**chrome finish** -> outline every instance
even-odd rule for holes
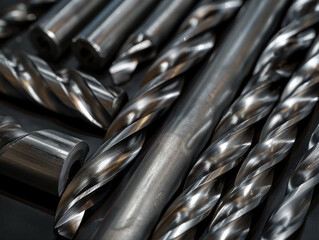
[[[152,141],[152,145],[130,179],[127,185],[116,200],[93,239],[111,239],[115,240],[124,239],[147,239],[154,228],[163,209],[179,187],[189,168],[193,159],[197,157],[205,145],[212,130],[217,124],[225,109],[230,105],[240,86],[252,69],[253,65],[265,44],[270,37],[280,18],[282,12],[289,1],[280,1],[276,0],[266,1],[253,0],[248,2],[235,20],[216,52],[211,57],[205,68],[201,69],[200,73],[177,102],[165,121],[163,127],[159,132],[156,138]],[[219,12],[211,17],[219,16]],[[213,23],[212,19],[208,23]]]
[[[63,195],[59,204],[56,216],[56,227],[61,234],[69,236],[72,235],[79,224],[85,211],[98,201],[98,190],[113,179],[118,173],[134,160],[136,156],[143,146],[145,135],[144,129],[152,123],[167,110],[180,95],[182,90],[183,80],[182,75],[192,67],[201,61],[213,47],[215,42],[215,36],[209,31],[215,26],[226,20],[236,12],[241,5],[241,0],[236,0],[237,4],[233,4],[209,15],[204,15],[197,23],[186,28],[174,39],[171,47],[157,58],[144,79],[141,89],[137,92],[135,97],[124,107],[112,124],[106,135],[106,142],[102,145],[98,151],[76,176]],[[198,11],[197,7],[194,11]]]
[[[278,209],[272,214],[265,227],[261,239],[264,240],[268,239],[275,240],[283,240],[288,238],[300,228],[304,221],[310,205],[314,188],[319,182],[319,124],[314,131],[310,140],[308,150],[303,156],[303,157],[299,164],[292,174],[288,183],[286,196]]]
[[[309,115],[318,100],[319,81],[318,74],[318,63],[319,52],[308,59],[294,75],[288,84],[284,91],[283,96],[268,118],[263,128],[258,142],[250,152],[244,161],[237,175],[234,186],[228,191],[219,204],[209,227],[208,231],[202,239],[245,239],[250,229],[250,224],[252,211],[265,199],[271,187],[273,179],[273,168],[288,155],[295,141],[298,124],[304,118]],[[286,34],[293,33],[302,25],[319,23],[319,14],[313,9],[309,12],[305,13],[286,27],[292,30]],[[283,38],[279,36],[285,32],[282,29],[274,38],[276,43],[281,44]],[[275,44],[267,46],[263,54],[268,53],[276,53],[273,48]],[[313,44],[316,46],[317,42]]]
[[[218,125],[214,132],[211,143],[198,159],[189,174],[183,191],[170,206],[160,221],[153,235],[152,239],[180,239],[189,235],[201,221],[208,217],[220,199],[224,186],[224,174],[238,165],[250,148],[254,137],[254,132],[255,124],[269,115],[275,104],[278,100],[283,87],[291,76],[300,59],[296,57],[296,53],[304,52],[311,44],[315,36],[314,30],[310,29],[313,23],[301,25],[292,35],[290,26],[285,26],[281,29],[279,34],[268,43],[272,50],[271,52],[267,46],[264,54],[260,57],[253,75],[248,84],[244,89],[242,93],[230,107]],[[273,52],[279,53],[281,54],[273,54]]]
[[[11,95],[10,91],[6,89],[5,80],[13,87],[23,93],[29,98],[44,107],[56,112],[72,116],[79,115],[97,127],[107,129],[115,115],[126,99],[126,95],[121,88],[115,87],[104,87],[98,80],[91,76],[76,70],[70,69],[63,69],[59,71],[55,71],[43,60],[35,56],[28,54],[20,53],[16,55],[3,52],[0,51],[0,72],[2,75],[0,82],[0,92]]]
[[[31,41],[38,52],[43,56],[50,59],[58,59],[69,45],[72,39],[99,11],[108,1],[102,0],[92,0],[88,1],[84,0],[62,0],[54,7],[42,18],[36,24],[30,34]]]
[[[83,65],[94,69],[103,67],[112,60],[115,55],[128,36],[135,30],[152,9],[159,1],[155,0],[114,0],[111,4],[104,9],[82,32],[73,39],[72,49],[74,54]]]
[[[25,132],[17,121],[8,116],[0,115],[0,173],[18,180],[55,195],[61,195],[67,183],[71,168],[77,160],[82,164],[88,151],[88,145],[81,140],[70,136],[63,133],[52,130],[42,130],[29,133]]]
[[[129,80],[132,75],[141,63],[154,59],[158,55],[158,51],[167,39],[173,34],[172,31],[176,30],[178,25],[196,1],[192,0],[164,0],[159,5],[143,24],[129,37],[122,47],[116,59],[112,64],[109,70],[111,74],[114,84],[121,84]]]

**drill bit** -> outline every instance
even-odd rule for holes
[[[287,188],[287,192],[285,197],[278,209],[272,214],[265,227],[261,239],[281,240],[286,239],[289,237],[300,228],[304,221],[310,205],[314,188],[319,182],[319,124],[313,133],[308,146],[308,150],[304,155],[301,161],[290,177]]]
[[[284,84],[288,81],[299,61],[295,54],[303,51],[309,47],[315,36],[314,31],[308,28],[314,24],[309,22],[309,24],[303,24],[292,34],[288,34],[291,30],[290,26],[283,26],[279,34],[268,43],[272,50],[271,52],[266,48],[266,53],[261,55],[253,75],[249,83],[235,102],[230,107],[218,125],[213,135],[211,144],[207,148],[200,156],[191,170],[185,184],[183,191],[170,206],[160,221],[153,235],[153,239],[179,239],[195,231],[195,227],[211,213],[220,198],[224,185],[224,174],[238,165],[251,146],[254,135],[254,128],[255,124],[268,115],[279,98]],[[281,54],[272,54],[275,52]],[[299,75],[305,74],[300,72]]]
[[[114,84],[121,84],[129,80],[131,75],[134,73],[140,64],[155,58],[158,53],[159,48],[163,45],[164,41],[172,34],[172,32],[185,16],[184,16],[194,4],[194,0],[167,0],[161,2],[157,8],[145,22],[142,26],[133,33],[124,44],[115,60],[109,70],[111,74]]]
[[[88,145],[81,140],[70,136],[63,133],[52,130],[44,130],[29,132],[24,131],[19,123],[14,119],[8,116],[0,115],[0,173],[23,182],[57,196],[63,192],[68,180],[71,168],[77,160],[82,164],[88,151]]]
[[[274,166],[283,160],[289,153],[295,141],[296,137],[298,123],[306,117],[311,112],[318,100],[318,89],[319,85],[318,70],[318,62],[319,52],[307,61],[290,81],[294,83],[296,78],[299,84],[294,84],[288,83],[289,86],[294,86],[294,89],[281,99],[279,103],[274,109],[267,120],[263,128],[258,142],[245,159],[237,175],[234,186],[222,199],[218,206],[208,230],[202,239],[245,239],[250,229],[251,212],[255,208],[262,202],[267,195],[272,184]],[[309,14],[305,16],[308,22]],[[297,23],[304,22],[298,20]],[[299,81],[300,77],[303,81]]]
[[[214,36],[209,32],[211,28],[226,20],[237,12],[242,3],[241,0],[237,1],[232,1],[233,4],[223,4],[224,8],[216,12],[211,12],[212,15],[202,15],[203,19],[198,19],[197,23],[193,25],[189,25],[188,35],[183,34],[175,39],[175,43],[156,60],[146,75],[141,88],[136,95],[122,110],[112,124],[106,135],[106,141],[74,178],[62,196],[56,214],[56,227],[61,235],[68,236],[73,235],[82,218],[85,211],[94,204],[93,196],[98,199],[98,195],[97,190],[110,181],[133,160],[143,146],[145,135],[144,129],[168,109],[180,94],[183,82],[181,75],[203,59],[212,48],[214,44]],[[209,7],[215,2],[212,1],[206,5]],[[204,5],[199,6],[203,9]]]
[[[23,53],[13,54],[9,54],[4,52],[0,52],[0,72],[3,77],[0,82],[0,92],[10,95],[10,91],[6,89],[4,84],[1,84],[1,81],[6,81],[14,88],[23,93],[32,100],[46,108],[56,112],[72,116],[75,114],[80,115],[97,127],[107,129],[115,115],[126,99],[126,95],[122,89],[117,87],[104,87],[98,80],[91,76],[76,70],[70,69],[63,69],[55,72],[44,60],[32,55]]]
[[[58,0],[27,0],[29,1],[24,1],[20,3],[12,5],[0,13],[0,39],[3,39],[11,37],[19,33],[25,26],[29,26],[31,23],[38,19],[42,12],[43,12],[50,6]]]

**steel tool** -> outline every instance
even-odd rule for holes
[[[160,48],[169,37],[173,34],[172,31],[176,30],[178,25],[195,2],[194,0],[163,0],[149,17],[127,40],[122,47],[116,59],[112,64],[109,70],[111,74],[114,84],[121,84],[129,80],[132,75],[141,63],[148,61],[155,58]],[[214,11],[210,9],[206,11]]]
[[[55,60],[61,56],[61,55],[70,44],[71,40],[99,11],[108,1],[102,0],[92,0],[88,1],[82,0],[62,0],[54,7],[42,18],[36,24],[30,34],[31,41],[38,52],[44,57]]]
[[[0,173],[18,180],[55,195],[61,195],[69,179],[70,170],[76,161],[82,164],[88,151],[88,145],[80,139],[75,138],[63,133],[52,130],[42,130],[29,133],[25,132],[17,121],[8,116],[0,115]]]
[[[261,239],[282,240],[288,238],[300,228],[305,219],[310,206],[314,188],[319,182],[319,124],[313,133],[308,146],[308,150],[305,154],[297,167],[292,174],[288,183],[286,196],[278,209],[272,214],[265,227]]]
[[[85,210],[91,207],[94,203],[98,201],[98,190],[104,185],[110,181],[131,162],[132,162],[143,146],[145,135],[144,129],[161,116],[173,103],[181,93],[183,81],[182,74],[201,61],[213,47],[215,42],[215,36],[209,31],[214,27],[234,15],[242,4],[242,0],[237,0],[228,5],[226,4],[216,12],[211,12],[206,16],[205,6],[209,8],[214,6],[214,1],[209,2],[196,8],[193,12],[203,13],[196,23],[190,24],[173,40],[172,47],[159,56],[146,75],[141,88],[136,95],[122,110],[112,124],[106,136],[106,141],[86,165],[80,170],[63,195],[57,209],[56,216],[56,227],[61,235],[70,235],[76,225],[80,222]],[[187,18],[185,24],[189,22],[190,18]]]
[[[138,26],[152,9],[159,2],[156,0],[114,0],[109,7],[105,8],[92,23],[87,26],[80,34],[73,39],[72,49],[74,54],[83,65],[96,69],[97,68],[101,68],[111,61],[125,40]]]
[[[266,197],[271,187],[273,179],[273,168],[288,155],[296,139],[297,128],[299,122],[309,115],[319,98],[318,91],[319,93],[318,61],[319,53],[309,59],[297,72],[288,84],[289,90],[285,90],[278,105],[276,106],[267,120],[263,128],[258,142],[245,159],[238,173],[233,187],[225,195],[218,206],[208,230],[202,239],[245,239],[249,232],[252,212]],[[291,23],[292,29],[296,29],[300,24],[309,23],[311,18],[316,18],[318,23],[318,12],[314,11]],[[270,46],[267,51],[271,51]]]
[[[234,24],[221,43],[216,53],[202,70],[200,74],[175,105],[165,122],[163,127],[153,142],[151,147],[134,173],[128,184],[110,210],[94,238],[95,239],[146,239],[151,233],[163,209],[179,187],[182,180],[193,159],[198,156],[208,139],[211,131],[217,123],[223,112],[230,104],[241,84],[250,71],[257,57],[274,30],[282,12],[288,1],[260,1],[252,0],[248,4],[235,20]]]
[[[291,76],[302,55],[312,42],[315,36],[315,32],[313,29],[313,22],[309,21],[298,28],[294,28],[295,32],[291,34],[291,27],[286,25],[281,29],[279,34],[267,44],[271,47],[271,51],[267,48],[258,61],[252,77],[242,93],[230,107],[218,125],[214,132],[211,143],[200,156],[191,170],[185,183],[183,191],[171,205],[166,212],[159,223],[153,235],[153,239],[179,239],[187,236],[190,240],[190,235],[195,234],[195,227],[211,213],[221,196],[224,186],[224,174],[238,165],[251,146],[254,136],[254,128],[257,122],[269,115],[275,104],[278,100],[285,84]],[[294,15],[287,15],[292,21],[299,17],[299,12],[295,10]],[[298,77],[306,73],[304,72],[298,72]],[[289,21],[284,20],[288,25]],[[281,54],[272,54],[275,52]]]
[[[122,106],[126,98],[126,94],[121,88],[115,87],[105,87],[95,78],[82,72],[72,69],[63,69],[55,72],[44,60],[32,55],[23,53],[13,54],[0,51],[0,72],[3,76],[0,80],[0,92],[11,95],[11,91],[6,86],[4,82],[8,82],[13,87],[18,90],[32,100],[50,110],[74,117],[78,115],[83,117],[97,127],[107,129],[116,113]]]
[[[30,25],[33,22],[39,18],[42,14],[44,12],[53,4],[58,0],[27,0],[20,3],[12,5],[4,10],[0,13],[0,39],[5,39],[13,36],[17,34],[22,31],[25,27]]]

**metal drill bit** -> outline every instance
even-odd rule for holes
[[[183,82],[181,75],[203,59],[206,54],[211,50],[214,44],[214,37],[209,31],[213,27],[224,21],[233,15],[238,10],[242,3],[241,0],[237,1],[232,1],[233,4],[223,4],[224,8],[217,12],[212,12],[212,16],[202,15],[203,19],[198,19],[197,24],[190,25],[187,31],[189,35],[182,34],[183,38],[178,37],[174,42],[175,44],[158,58],[147,73],[142,86],[136,95],[124,108],[119,114],[112,124],[106,136],[106,141],[97,152],[75,177],[63,194],[56,213],[56,227],[61,234],[70,236],[80,222],[85,210],[92,206],[95,201],[92,197],[98,198],[97,190],[107,183],[133,160],[143,146],[145,134],[144,129],[149,125],[171,106],[181,92]],[[206,6],[209,8],[211,3]],[[203,9],[204,5],[199,6]]]
[[[289,237],[300,228],[304,221],[310,205],[314,188],[319,182],[319,124],[313,133],[308,146],[308,150],[304,155],[301,161],[290,177],[287,188],[286,196],[278,209],[272,214],[265,227],[261,239],[281,240],[286,239]]]
[[[139,25],[144,19],[159,2],[156,0],[113,0],[109,7],[105,8],[85,29],[72,40],[72,50],[76,57],[83,65],[94,69],[98,68],[102,68],[111,61],[126,39]]]
[[[0,115],[0,173],[23,182],[47,192],[58,196],[62,193],[68,181],[70,169],[77,160],[82,163],[88,151],[88,145],[81,140],[70,136],[63,133],[52,130],[42,130],[29,133],[24,131],[19,123],[9,116]]]
[[[92,0],[88,1],[82,0],[62,0],[57,4],[51,10],[34,25],[30,34],[31,41],[35,48],[43,56],[55,60],[61,56],[71,42],[71,40],[77,33],[83,29],[88,22],[110,1],[106,0]]]
[[[132,34],[124,44],[115,60],[109,70],[111,74],[114,84],[121,84],[129,80],[131,75],[132,75],[141,63],[155,58],[159,49],[172,33],[172,32],[185,16],[184,16],[194,4],[194,0],[166,0],[161,2],[154,12],[150,16],[141,27]]]
[[[22,31],[24,27],[29,26],[33,22],[38,19],[41,14],[50,6],[58,0],[27,0],[29,1],[24,1],[20,3],[12,5],[0,13],[0,39],[3,39],[11,37],[17,34]]]
[[[273,178],[273,170],[274,166],[283,160],[289,153],[295,141],[298,123],[310,113],[318,100],[319,78],[317,77],[318,73],[318,64],[319,52],[302,66],[300,74],[296,74],[290,81],[302,78],[302,81],[294,85],[294,89],[285,97],[281,99],[280,103],[275,107],[262,130],[260,138],[257,144],[250,152],[240,169],[235,181],[234,187],[222,198],[221,202],[218,206],[208,231],[202,239],[245,239],[250,229],[251,211],[259,205],[267,195],[271,186]],[[287,85],[292,86],[292,84]]]
[[[91,76],[76,70],[70,69],[63,69],[59,71],[55,71],[43,60],[33,55],[21,53],[15,54],[9,54],[0,51],[0,72],[3,76],[0,82],[0,92],[7,94],[11,94],[1,82],[6,81],[13,87],[23,93],[32,100],[45,107],[53,111],[71,116],[80,115],[97,127],[107,129],[116,113],[122,106],[127,96],[122,89],[117,87],[104,87],[98,80]]]
[[[230,105],[241,85],[252,70],[255,62],[277,26],[282,12],[288,5],[289,1],[275,0],[263,1],[251,0],[243,7],[216,52],[211,57],[189,89],[185,92],[174,106],[140,164],[134,172],[123,191],[119,194],[100,226],[93,239],[111,239],[115,240],[126,239],[134,240],[147,239],[152,232],[161,213],[180,185],[192,162],[199,154],[204,147],[213,129],[217,124],[223,113]]]
[[[315,23],[310,21],[306,24],[301,24],[298,29],[291,35],[291,26],[285,26],[280,30],[279,34],[268,43],[272,50],[271,52],[266,48],[266,54],[262,54],[258,62],[252,78],[237,100],[233,103],[224,116],[217,127],[213,135],[212,142],[197,160],[188,177],[183,191],[171,205],[162,218],[157,227],[153,235],[153,239],[179,239],[184,236],[189,235],[196,225],[208,216],[214,208],[220,198],[224,183],[224,174],[239,164],[245,154],[251,146],[254,135],[254,125],[259,121],[268,115],[279,98],[284,84],[291,76],[295,68],[299,61],[296,57],[296,53],[303,51],[309,47],[315,37],[314,30],[309,28]],[[302,76],[306,72],[298,72],[298,76]],[[272,54],[275,52],[281,54]]]

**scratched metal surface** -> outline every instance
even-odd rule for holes
[[[63,239],[55,234],[53,230],[54,214],[58,199],[26,185],[6,177],[0,175],[0,239],[49,239]],[[84,139],[90,144],[90,155],[94,152],[102,142],[104,132],[91,126],[86,122],[81,120],[69,118],[53,113],[41,107],[22,99],[18,100],[0,95],[0,114],[6,114],[15,117],[27,131],[51,128]],[[305,121],[305,124],[310,123],[299,133],[300,137],[291,156],[286,166],[282,165],[277,173],[277,183],[268,200],[258,210],[254,228],[250,237],[252,239],[259,239],[262,227],[272,210],[282,201],[285,189],[285,185],[294,167],[297,163],[299,158],[307,147],[307,141],[313,128],[319,120],[319,107],[317,107],[313,115]],[[302,229],[291,239],[310,240],[318,239],[319,229],[317,228],[319,219],[319,192],[317,187],[314,195],[312,206],[308,215],[307,220]],[[28,31],[11,40],[0,43],[0,47],[6,47],[11,49],[35,53],[28,39]],[[129,95],[132,96],[138,87],[144,72],[140,71],[135,75],[134,79],[124,86]],[[59,62],[53,63],[57,68],[64,66],[79,68],[78,64],[68,51]],[[104,72],[94,73],[105,85],[111,85],[110,78]],[[0,10],[19,0],[2,0],[0,3]]]

